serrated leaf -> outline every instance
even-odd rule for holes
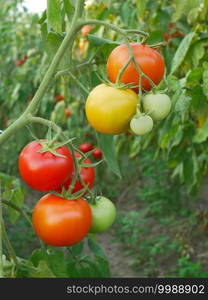
[[[172,64],[171,66],[171,70],[170,74],[172,74],[176,71],[183,61],[189,49],[193,38],[195,34],[196,33],[192,32],[190,33],[184,37],[179,46],[173,58]]]
[[[61,5],[60,0],[47,0],[47,18],[49,26],[55,31],[59,33],[63,32],[62,31],[62,22]]]
[[[112,171],[114,173],[119,177],[121,178],[121,174],[116,154],[114,141],[114,137],[109,135],[103,134],[97,132],[97,135],[98,143],[103,153],[105,159],[109,167]]]

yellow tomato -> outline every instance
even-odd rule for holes
[[[100,84],[93,89],[90,93],[87,99],[85,109],[87,118],[92,127],[98,131],[102,133],[109,134],[119,134],[125,132],[129,127],[130,121],[136,112],[136,108],[138,100],[138,95],[133,91],[129,89],[120,89],[108,86],[104,84]]]

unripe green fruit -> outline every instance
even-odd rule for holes
[[[130,125],[131,130],[136,134],[141,135],[149,134],[148,133],[152,131],[153,125],[153,121],[151,117],[147,115],[142,116],[136,117],[135,117],[131,120]]]
[[[143,99],[143,108],[145,113],[151,116],[154,121],[157,121],[162,120],[169,114],[171,107],[171,101],[169,97],[165,94],[147,94]]]

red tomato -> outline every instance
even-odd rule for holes
[[[92,30],[94,28],[90,25],[86,25],[82,27],[81,32],[83,36],[87,36]]]
[[[80,152],[81,151],[84,153],[86,153],[92,150],[93,150],[93,145],[91,143],[85,142],[87,143],[83,143],[79,145]]]
[[[65,114],[66,118],[69,118],[71,116],[71,112],[70,108],[65,108]]]
[[[164,35],[165,42],[166,40],[167,42],[171,39],[171,35],[169,33],[165,32]]]
[[[91,208],[85,199],[81,198],[76,200],[70,200],[62,198],[52,194],[47,194],[38,201],[34,209],[32,217],[33,226],[36,233],[44,242],[50,245],[59,247],[64,246],[70,246],[79,242],[87,235],[91,226],[92,220]]]
[[[80,174],[83,181],[88,187],[90,189],[93,187],[95,178],[95,171],[93,167],[85,167],[81,168]],[[72,193],[75,193],[79,191],[84,188],[79,179],[76,182],[72,191]],[[69,177],[65,183],[63,185],[66,190],[68,190],[71,184],[74,174],[75,173],[71,173],[70,172]],[[83,162],[87,164],[91,164],[92,163],[87,157]],[[81,155],[79,153],[75,152],[75,154],[77,158],[81,157]],[[61,192],[62,187],[56,190],[57,192]]]
[[[137,43],[131,43],[131,44],[136,62],[145,75],[147,75],[156,85],[160,83],[164,75],[165,67],[164,60],[161,54],[157,51],[153,49],[148,46]],[[125,64],[129,58],[129,53],[128,48],[126,44],[122,44],[114,49],[111,53],[108,59],[107,64],[107,72],[110,79],[113,83],[115,83],[120,70]],[[138,85],[140,76],[135,67],[132,61],[126,69],[123,74],[121,78],[121,82],[126,84],[133,83],[133,85]],[[145,90],[150,90],[151,86],[150,82],[146,79],[142,77],[142,88]]]
[[[35,141],[32,141],[24,147],[19,156],[19,171],[24,181],[30,186],[34,189],[41,191],[45,191],[54,190],[64,183],[72,172],[74,168],[72,155],[69,150],[66,146],[62,146],[56,149],[55,148],[56,152],[66,157],[60,157],[55,155],[48,151],[43,153],[37,152],[43,148],[41,144]]]
[[[17,67],[23,65],[27,59],[27,56],[25,56],[21,58],[15,62],[15,64]]]
[[[63,96],[60,94],[56,94],[55,97],[55,99],[57,102],[62,101],[64,100],[64,96]]]
[[[8,119],[4,119],[3,122],[3,123],[6,127],[8,124],[9,119],[8,121]]]
[[[93,157],[98,160],[102,158],[102,153],[100,149],[99,148],[95,148],[95,151],[93,153]]]
[[[186,35],[181,31],[178,30],[176,31],[173,33],[172,32],[172,37],[181,37],[182,38]]]

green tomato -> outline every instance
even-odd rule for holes
[[[92,213],[92,226],[91,224],[90,232],[95,233],[99,233],[104,232],[112,225],[115,220],[116,216],[116,208],[112,201],[102,196],[100,196],[96,198],[95,203],[90,203],[90,205]]]
[[[135,117],[133,118],[130,123],[130,127],[131,129],[135,134],[142,135],[148,134],[152,129],[153,127],[153,121],[151,117],[147,115],[143,115],[145,116]]]
[[[169,97],[165,94],[147,94],[143,99],[143,106],[145,113],[146,113],[151,116],[154,121],[157,121],[162,120],[169,114],[171,107],[171,101]]]

